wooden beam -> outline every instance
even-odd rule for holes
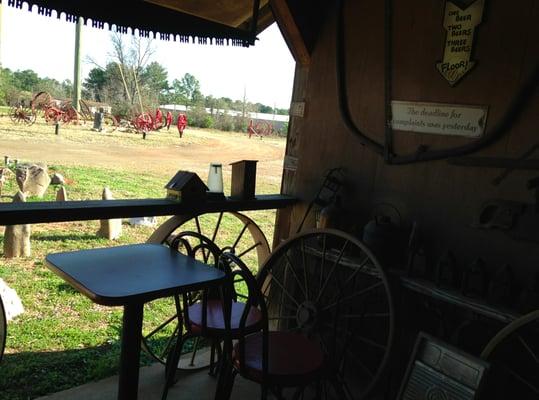
[[[308,66],[310,63],[310,56],[300,31],[288,6],[285,0],[270,0],[270,4],[276,21],[287,44],[296,62],[302,66]]]
[[[241,211],[271,209],[277,209],[289,206],[295,203],[296,199],[290,196],[278,195],[257,195],[255,199],[249,200],[237,200],[229,198],[225,200],[207,201],[194,204],[180,203],[164,199],[72,201],[62,202],[37,202],[0,204],[0,226],[6,225],[77,221],[148,216],[156,216],[179,215],[190,213],[203,213],[225,211]]]

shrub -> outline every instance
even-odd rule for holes
[[[210,128],[214,126],[214,121],[210,114],[209,116],[203,107],[198,106],[193,108],[187,112],[188,126],[203,128]]]
[[[239,132],[247,132],[248,123],[248,119],[245,117],[240,116],[236,116],[235,118],[234,116],[234,131]]]
[[[218,129],[225,131],[230,131],[234,130],[234,120],[232,116],[225,114],[220,114],[216,116],[215,123],[215,128]]]

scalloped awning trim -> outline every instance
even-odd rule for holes
[[[89,24],[94,28],[104,29],[107,24],[110,31],[114,31],[124,34],[130,33],[142,37],[168,41],[172,40],[182,43],[190,43],[239,46],[246,47],[255,44],[256,36],[251,32],[231,27],[188,14],[140,1],[83,0],[24,0],[7,0],[8,6],[20,9],[26,8],[31,12],[36,8],[38,14],[52,18],[54,10],[59,20],[64,14],[64,19],[68,22],[75,23],[81,17],[85,26]],[[0,4],[5,2],[0,0]]]

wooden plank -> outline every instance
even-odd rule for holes
[[[510,323],[521,316],[515,312],[501,307],[493,306],[481,299],[476,299],[465,296],[455,290],[437,287],[434,283],[420,279],[405,277],[400,277],[400,281],[404,287],[411,290],[425,295],[432,298],[470,310],[480,315],[506,323]]]
[[[55,202],[36,202],[0,204],[0,226],[8,225],[76,221],[147,216],[157,216],[178,215],[197,212],[203,213],[223,211],[242,211],[272,209],[277,209],[289,206],[295,203],[296,199],[290,196],[278,195],[259,195],[254,199],[248,200],[228,199],[219,201],[209,201],[193,204],[177,203],[173,201],[163,199],[109,200],[81,201]]]
[[[299,160],[298,156],[299,154],[298,150],[303,126],[303,118],[291,116],[290,121],[285,152],[284,167],[281,186],[281,193],[287,195],[291,194],[295,179],[295,173]],[[290,208],[277,213],[274,234],[274,246],[280,243],[280,241],[288,237],[291,230],[291,221],[295,219],[294,214],[298,212],[291,207]],[[292,103],[297,102],[304,102],[309,72],[309,67],[303,66],[296,64],[293,92],[292,95]]]
[[[534,159],[524,160],[517,158],[489,157],[461,157],[457,158],[447,159],[450,165],[466,167],[488,168],[492,168],[518,170],[539,170],[539,159]]]
[[[307,49],[305,42],[290,10],[285,0],[270,0],[270,4],[276,21],[287,44],[296,62],[303,66],[308,66],[310,63],[310,55]]]

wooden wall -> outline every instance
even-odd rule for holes
[[[310,67],[297,68],[293,101],[305,101],[305,117],[293,117],[289,135],[282,191],[300,197],[304,202],[289,213],[281,213],[276,227],[279,240],[294,232],[305,210],[305,205],[316,193],[328,168],[343,166],[353,171],[359,194],[354,201],[358,224],[364,224],[369,218],[373,206],[380,202],[390,202],[397,206],[407,222],[417,221],[422,232],[429,240],[435,259],[446,249],[453,249],[460,267],[464,267],[478,257],[482,257],[491,271],[509,263],[516,271],[520,282],[539,268],[539,245],[511,239],[503,232],[478,230],[470,227],[482,204],[489,199],[503,199],[534,203],[534,193],[526,189],[527,180],[539,175],[537,171],[514,171],[497,187],[490,182],[503,171],[495,168],[475,168],[452,166],[445,160],[398,166],[385,164],[382,158],[360,144],[357,138],[344,126],[338,109],[335,58],[336,12],[330,8],[311,55]],[[503,0],[487,0],[482,23],[476,30],[476,45],[472,58],[478,62],[475,68],[454,87],[450,87],[436,69],[436,63],[442,59],[445,35],[443,20],[444,0],[394,0],[392,69],[393,81],[392,100],[481,105],[489,106],[487,132],[500,121],[513,97],[539,59],[539,2],[535,0],[519,0],[509,3]],[[384,139],[384,2],[379,0],[346,1],[346,35],[348,95],[351,112],[357,125],[381,143]],[[473,155],[499,157],[517,157],[539,141],[539,94],[535,95],[522,117],[501,141]],[[465,144],[471,139],[400,132],[394,131],[395,151],[400,154],[413,152],[421,143],[436,148]]]

